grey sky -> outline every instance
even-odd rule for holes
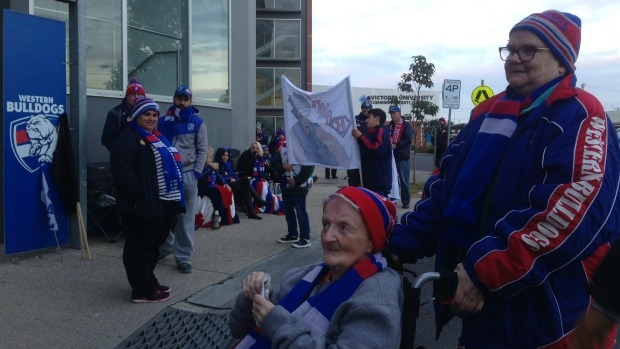
[[[440,91],[444,79],[461,80],[460,108],[452,112],[452,120],[465,123],[472,108],[471,93],[482,81],[497,94],[507,87],[502,63],[497,48],[506,44],[510,28],[529,14],[554,9],[575,14],[582,19],[582,39],[579,57],[576,63],[577,85],[585,84],[585,89],[599,98],[606,110],[620,108],[620,31],[616,28],[620,20],[620,7],[615,0],[596,0],[585,2],[580,0],[502,1],[494,0],[462,1],[443,0],[427,1],[411,0],[354,1],[313,0],[313,85],[333,85],[349,75],[353,87],[396,88],[402,74],[406,73],[414,55],[424,55],[436,68],[433,90]],[[447,116],[448,111],[441,108],[439,116]]]

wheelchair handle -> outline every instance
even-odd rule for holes
[[[420,275],[413,280],[412,287],[419,289],[423,286],[422,285],[430,281],[433,281],[433,297],[441,302],[450,303],[458,285],[458,276],[456,272],[446,272],[442,273],[436,272],[427,272]]]

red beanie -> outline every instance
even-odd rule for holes
[[[146,95],[145,89],[144,89],[143,85],[138,82],[135,78],[131,78],[131,82],[130,83],[127,87],[125,96],[136,93],[137,94],[144,96]]]
[[[359,207],[359,211],[362,217],[370,236],[373,246],[373,254],[381,251],[385,245],[394,227],[396,218],[396,208],[394,204],[386,198],[381,196],[370,190],[360,187],[347,186],[335,192],[342,195]]]

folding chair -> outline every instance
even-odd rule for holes
[[[114,242],[123,234],[121,230],[115,206],[116,202],[114,195],[114,180],[110,170],[110,164],[103,162],[87,164],[87,191],[88,207],[87,211],[88,219],[88,231],[95,229],[102,233],[110,242]]]

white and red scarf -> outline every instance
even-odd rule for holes
[[[398,122],[394,122],[394,128],[392,129],[391,140],[392,145],[395,145],[401,140],[404,123],[402,117]]]

